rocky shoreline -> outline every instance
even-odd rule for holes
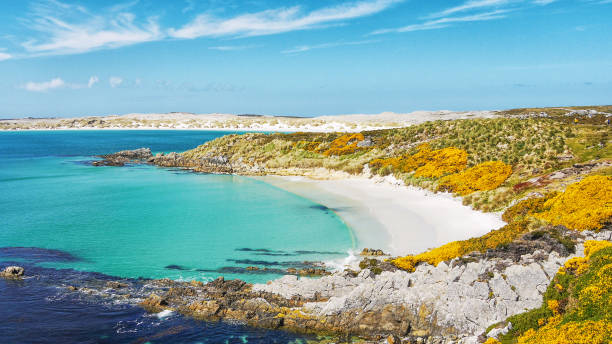
[[[286,330],[304,333],[331,335],[339,341],[354,341],[400,343],[480,343],[486,339],[485,329],[513,315],[538,306],[542,303],[542,294],[557,271],[569,258],[580,256],[585,240],[612,240],[612,229],[608,228],[599,232],[579,232],[551,227],[550,231],[559,231],[573,242],[574,247],[561,244],[551,233],[527,234],[504,249],[491,250],[484,254],[472,254],[433,266],[421,263],[413,273],[392,268],[384,260],[389,257],[376,251],[366,251],[360,269],[339,271],[324,277],[313,279],[288,275],[265,284],[250,284],[240,280],[225,280],[221,277],[206,284],[198,281],[184,282],[168,280],[89,279],[60,285],[67,292],[141,306],[150,312],[174,311],[193,318],[211,321],[234,321],[261,328]],[[27,278],[28,274],[17,267],[8,267],[0,276],[6,278]],[[501,333],[504,328],[491,330],[490,335]]]

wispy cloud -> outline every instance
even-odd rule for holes
[[[99,82],[99,78],[96,76],[91,76],[88,81],[87,86],[88,88],[92,88],[94,84],[98,83]]]
[[[469,0],[462,4],[457,6],[451,7],[441,11],[433,13],[427,17],[430,18],[436,18],[445,17],[459,13],[470,11],[479,10],[487,8],[491,8],[498,7],[512,3],[517,1],[515,0]]]
[[[388,8],[401,0],[371,0],[346,3],[330,7],[326,7],[308,12],[304,12],[300,6],[296,6],[285,8],[271,9],[254,13],[243,14],[230,18],[219,18],[209,14],[200,14],[194,20],[180,28],[169,30],[169,36],[176,38],[188,39],[200,37],[237,36],[254,36],[267,35],[299,30],[311,29],[350,19],[372,15]]]
[[[363,40],[361,41],[341,42],[337,42],[325,43],[313,45],[303,45],[297,46],[293,48],[281,51],[282,53],[287,54],[295,54],[304,52],[315,49],[319,49],[335,47],[342,46],[361,45],[366,44],[377,42],[377,40]]]
[[[12,58],[12,55],[7,53],[0,52],[0,61],[2,61],[7,60]]]
[[[449,17],[432,20],[417,24],[413,24],[402,27],[389,29],[383,29],[372,32],[373,35],[388,33],[396,32],[396,33],[417,31],[439,29],[448,27],[454,23],[465,22],[485,21],[504,18],[509,10],[496,10],[494,11],[458,17]]]
[[[16,55],[0,52],[0,61],[10,58],[49,55],[79,54],[102,49],[111,49],[140,43],[170,39],[191,39],[201,37],[241,37],[267,35],[343,24],[343,21],[376,14],[403,0],[362,0],[314,9],[309,11],[300,6],[276,8],[252,13],[245,13],[230,17],[220,17],[209,12],[199,14],[192,20],[176,28],[165,28],[161,26],[157,17],[136,17],[134,8],[139,4],[138,0],[120,3],[93,12],[84,6],[72,3],[64,3],[57,0],[40,0],[31,4],[29,14],[20,20],[31,32],[28,38],[22,39],[21,45],[24,50]],[[209,49],[225,51],[245,49],[246,46],[216,46]],[[181,12],[190,12],[196,9],[196,1],[187,0],[187,5]]]
[[[27,82],[23,87],[25,90],[35,92],[44,92],[49,90],[54,89],[65,87],[66,83],[62,79],[58,77],[53,79],[49,81],[39,82]]]
[[[115,76],[113,76],[109,78],[109,85],[113,88],[119,87],[123,82],[124,81],[123,78]]]
[[[26,41],[22,45],[29,53],[37,55],[82,53],[98,49],[119,47],[139,43],[158,40],[164,37],[155,17],[150,17],[142,22],[138,22],[134,14],[123,11],[136,4],[133,2],[122,5],[116,5],[100,14],[92,14],[85,8],[81,6],[61,3],[56,1],[37,2],[33,6],[29,18],[24,20],[30,29],[36,31],[38,37]]]
[[[77,89],[92,88],[95,84],[99,82],[99,78],[96,76],[91,76],[86,84],[84,83],[69,83],[65,82],[62,78],[58,77],[52,79],[48,81],[38,82],[31,81],[26,83],[20,87],[28,91],[37,92],[44,92],[55,89],[67,88],[70,89]]]
[[[558,0],[467,0],[461,4],[438,11],[421,18],[422,21],[400,27],[375,30],[371,34],[377,35],[378,34],[407,32],[447,28],[459,23],[485,21],[501,19],[506,18],[510,12],[521,10],[527,7],[544,6],[552,3]]]

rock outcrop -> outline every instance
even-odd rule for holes
[[[560,266],[574,256],[566,246],[553,244],[548,236],[529,233],[505,250],[472,254],[433,266],[421,263],[412,274],[401,270],[382,270],[378,275],[368,268],[357,271],[348,270],[314,279],[288,275],[266,284],[251,284],[238,280],[226,280],[221,277],[206,284],[197,281],[147,280],[85,281],[77,287],[67,286],[66,291],[114,298],[123,303],[127,299],[151,312],[171,310],[197,319],[238,321],[252,326],[309,333],[329,334],[342,338],[357,336],[370,340],[380,341],[390,337],[403,343],[478,343],[488,326],[502,321],[512,315],[540,306],[544,292]],[[608,228],[598,233],[588,232],[574,232],[575,252],[582,253],[584,240],[612,240],[612,231]],[[380,263],[367,265],[377,267],[387,263],[381,258]],[[518,250],[511,254],[506,250]]]
[[[347,320],[347,315],[352,313],[352,319],[345,326],[350,329],[366,327],[368,331],[383,330],[390,334],[402,336],[442,338],[463,337],[462,342],[473,344],[489,325],[502,321],[512,315],[540,306],[543,293],[560,266],[573,255],[563,257],[557,251],[549,252],[537,248],[538,244],[535,251],[523,254],[516,262],[513,256],[497,257],[484,255],[458,258],[446,263],[442,262],[435,267],[427,264],[419,265],[414,273],[384,271],[377,276],[367,269],[363,270],[355,277],[350,273],[336,274],[316,280],[298,279],[294,276],[287,276],[267,284],[255,284],[253,290],[281,295],[286,298],[299,297],[312,298],[316,295],[324,301],[307,302],[301,309],[309,315],[333,324]],[[605,231],[600,233],[585,232],[583,237],[578,239],[576,252],[582,252],[582,242],[587,239],[612,240],[612,232]],[[380,323],[375,327],[369,328],[370,319],[376,315]],[[402,319],[408,322],[409,327],[392,319]]]
[[[123,166],[127,163],[140,163],[147,162],[154,157],[153,156],[150,148],[141,148],[133,150],[126,150],[117,152],[112,154],[100,155],[99,157],[104,158],[101,160],[93,161],[91,165],[98,166]]]
[[[25,271],[23,267],[15,266],[9,266],[4,269],[4,270],[0,271],[0,277],[14,279],[18,279],[23,277]]]

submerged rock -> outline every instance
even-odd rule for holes
[[[9,278],[21,278],[24,274],[25,271],[23,267],[15,266],[9,266],[4,269],[4,270],[0,272],[0,277]]]

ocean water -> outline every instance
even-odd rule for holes
[[[308,266],[310,261],[332,260],[344,257],[356,244],[350,230],[334,212],[320,205],[260,181],[246,177],[193,173],[189,171],[140,165],[121,167],[93,167],[90,163],[95,155],[148,146],[155,152],[183,151],[230,132],[192,131],[34,131],[30,132],[0,132],[0,249],[12,254],[0,254],[0,267],[7,262],[22,262],[46,271],[75,271],[133,278],[165,278],[207,281],[223,275],[226,279],[239,278],[252,282],[263,282],[280,276],[286,268]],[[62,252],[68,259],[32,260],[31,252],[20,256],[18,247],[38,248]],[[240,335],[244,329],[233,327],[223,329],[218,340]],[[34,304],[43,307],[53,314],[53,301],[30,300]],[[13,285],[0,284],[0,298],[10,297]],[[163,341],[190,342],[192,337],[170,336]],[[0,311],[0,319],[13,316],[4,306]],[[27,298],[14,301],[13,308],[24,307]],[[79,342],[88,336],[80,335],[66,342]],[[109,315],[107,320],[109,327],[118,320]],[[247,266],[258,266],[259,271],[245,271]],[[99,314],[100,309],[91,309],[92,314]]]

